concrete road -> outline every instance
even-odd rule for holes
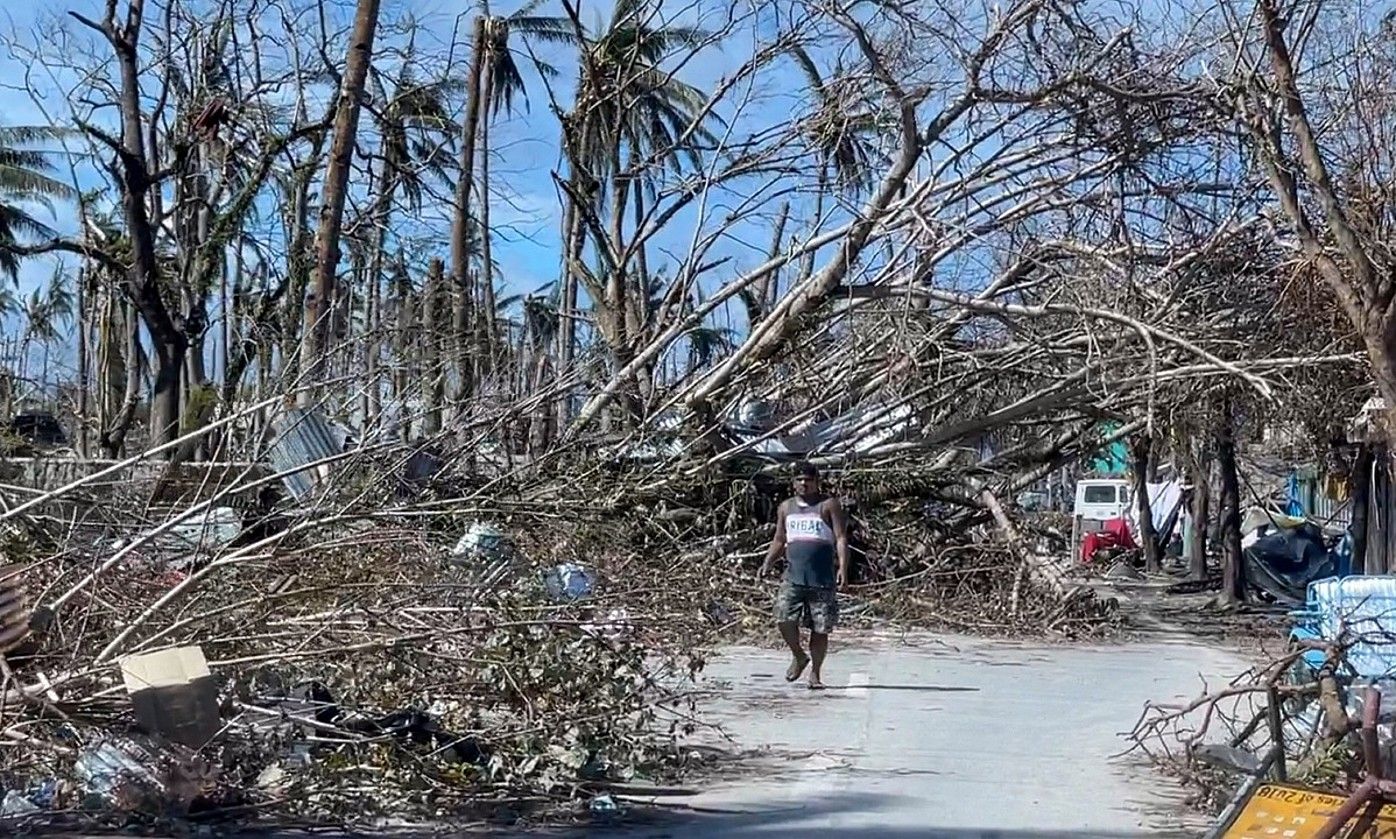
[[[684,839],[700,837],[995,837],[1196,835],[1200,822],[1185,818],[1176,787],[1133,759],[1117,757],[1127,746],[1121,735],[1133,726],[1146,701],[1194,697],[1207,681],[1232,677],[1247,666],[1238,656],[1184,641],[1159,641],[1112,646],[1047,646],[957,638],[849,639],[835,647],[825,668],[830,690],[818,694],[782,681],[789,654],[759,649],[731,649],[711,663],[703,681],[713,692],[709,713],[733,738],[731,745],[765,754],[747,773],[680,802],[696,810],[622,835]]]

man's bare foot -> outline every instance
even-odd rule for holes
[[[811,690],[823,690],[826,688],[819,675],[812,673],[811,674],[808,681],[808,688]]]

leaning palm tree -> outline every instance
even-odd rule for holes
[[[57,128],[12,126],[0,128],[0,271],[16,280],[21,256],[15,250],[24,237],[52,238],[57,234],[30,212],[36,206],[52,211],[52,200],[75,197],[74,189],[53,177],[56,169],[48,152],[24,148],[44,141],[61,139],[66,132]]]
[[[481,208],[479,223],[481,234],[479,256],[483,265],[491,264],[488,208],[490,119],[501,112],[512,113],[517,100],[528,106],[525,82],[510,45],[511,34],[551,43],[574,43],[576,39],[572,24],[566,18],[535,15],[544,0],[532,0],[511,15],[493,15],[486,4],[474,23],[472,60],[467,83],[467,99],[460,154],[460,174],[455,193],[455,213],[451,237],[453,281],[458,285],[453,327],[463,344],[471,330],[478,362],[495,339],[496,309],[492,282],[481,282],[480,312],[484,321],[482,330],[472,326],[473,293],[468,284],[472,251],[470,247],[472,216],[470,205],[472,190],[476,188],[475,174],[476,156],[480,158],[481,179],[478,186]],[[470,387],[465,368],[465,352],[460,352],[461,402]],[[546,64],[537,63],[541,71],[552,72]]]
[[[316,382],[323,377],[325,357],[329,348],[330,307],[334,299],[344,211],[349,187],[350,168],[358,132],[359,118],[379,22],[381,0],[358,0],[352,28],[350,46],[344,63],[342,95],[337,104],[329,161],[326,170],[322,195],[322,207],[316,239],[316,258],[312,284],[314,291],[314,305],[306,314],[306,331],[302,348],[302,372],[310,374]],[[299,401],[306,407],[313,402],[314,394],[307,389],[299,394]]]

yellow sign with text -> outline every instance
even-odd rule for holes
[[[1223,835],[1223,839],[1307,839],[1316,835],[1331,816],[1344,802],[1344,797],[1285,786],[1268,784],[1260,787],[1250,799],[1236,819]],[[1339,836],[1345,839],[1396,839],[1396,805],[1385,805],[1374,813],[1372,807],[1364,807]]]

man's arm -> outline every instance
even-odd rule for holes
[[[775,531],[766,556],[760,571],[761,576],[766,576],[772,570],[775,561],[785,550],[787,538],[785,521],[786,513],[786,504],[783,502],[778,506]]]
[[[849,568],[850,562],[847,532],[847,519],[844,511],[837,498],[833,498],[828,501],[829,520],[835,536],[838,562],[837,577],[837,583],[839,587],[843,587],[849,579]]]

